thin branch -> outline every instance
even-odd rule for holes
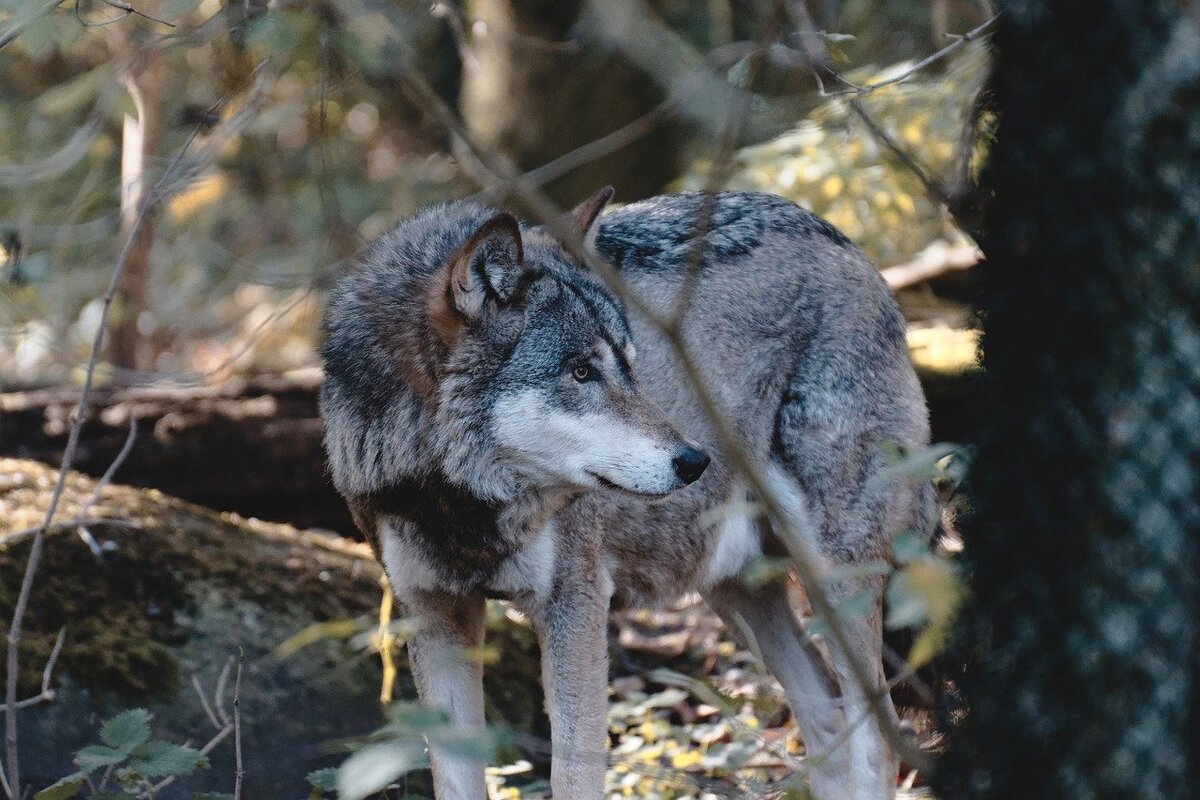
[[[233,700],[233,721],[235,741],[235,777],[234,800],[242,800],[242,788],[244,775],[240,713],[240,687],[244,655],[243,649],[239,647],[237,667]]]
[[[105,27],[122,21],[133,15],[139,16],[149,20],[175,29],[176,24],[143,12],[132,5],[122,0],[100,0],[103,4],[122,12],[121,15],[107,19],[94,22],[90,22],[84,19],[80,5],[82,0],[76,0],[74,11],[79,22],[86,28],[92,28]]]
[[[27,708],[45,702],[53,701],[56,697],[56,692],[52,686],[53,673],[65,641],[66,627],[64,626],[59,632],[43,670],[40,690],[38,694],[16,702],[12,707],[16,709]],[[0,711],[7,713],[9,706],[5,704],[0,706]]]
[[[593,140],[526,173],[525,178],[535,186],[542,186],[563,176],[587,164],[604,157],[648,134],[664,121],[670,118],[672,110],[679,102],[676,98],[668,98],[646,113],[616,130],[597,139]]]
[[[939,203],[950,209],[952,201],[948,190],[908,153],[880,126],[869,116],[858,98],[849,99],[849,107],[864,124],[875,139],[881,143],[917,178],[927,193]]]
[[[176,23],[169,22],[141,11],[132,5],[121,0],[102,0],[105,4],[117,9],[125,11],[127,15],[131,14],[139,16],[151,21],[165,25],[172,28],[176,27]]]
[[[748,454],[738,434],[729,426],[713,393],[696,364],[680,332],[625,285],[612,265],[584,242],[580,234],[566,221],[565,216],[541,191],[530,185],[510,163],[477,144],[450,108],[412,66],[406,54],[401,55],[398,78],[409,99],[436,120],[462,145],[463,164],[480,184],[498,179],[513,197],[521,201],[573,257],[599,275],[625,303],[660,329],[674,352],[722,448],[737,471],[746,479],[749,489],[759,496],[771,517],[780,525],[782,537],[805,585],[813,610],[829,622],[830,639],[845,653],[855,679],[875,715],[880,729],[896,752],[920,768],[929,765],[924,755],[913,747],[884,709],[875,690],[874,667],[863,664],[838,621],[837,611],[827,596],[817,556],[809,552],[805,541]]]
[[[41,526],[33,538],[7,636],[6,679],[6,706],[14,710],[5,716],[5,746],[10,798],[21,790],[16,704],[17,681],[19,670],[19,648],[24,617],[27,612],[34,580],[41,559],[47,533],[54,521],[77,448],[95,378],[107,326],[107,320],[134,243],[149,217],[175,186],[179,172],[186,172],[185,157],[201,130],[197,127],[190,134],[158,180],[144,198],[133,225],[118,257],[102,302],[98,323],[85,369],[84,380],[52,494]],[[218,108],[226,98],[221,98],[212,108]]]
[[[478,62],[470,46],[463,19],[457,8],[450,3],[439,0],[431,5],[430,12],[431,16],[446,20],[448,25],[463,67],[469,71],[478,68]]]
[[[195,690],[205,713],[215,729],[219,731],[225,727],[217,718],[203,690],[197,675],[193,674],[191,678],[193,687]]]
[[[955,38],[954,42],[918,62],[898,75],[873,83],[856,86],[847,82],[847,88],[830,92],[823,92],[824,97],[850,94],[862,96],[886,87],[901,83],[933,64],[952,55],[980,37],[998,20],[1000,15],[996,14],[972,30]]]
[[[205,698],[198,678],[193,674],[193,685],[199,696],[203,707],[210,720],[218,730],[199,751],[200,754],[206,756],[230,735],[235,732],[235,724],[229,721],[228,716],[223,707],[224,686],[228,676],[233,659],[228,658],[220,674],[211,703]],[[147,787],[138,797],[150,800],[177,780],[178,775],[170,775],[159,782]],[[225,720],[223,724],[217,722],[216,715]],[[235,689],[235,713],[238,698]],[[239,682],[240,678],[240,648],[239,650]],[[212,713],[215,706],[216,714]]]
[[[39,525],[19,530],[0,536],[0,549],[8,549],[34,537],[44,529],[47,534],[57,533],[77,528],[81,523],[79,518],[57,522],[47,526]],[[141,525],[130,519],[115,517],[98,517],[90,520],[85,520],[86,524],[122,527],[133,529],[141,529]]]
[[[229,675],[233,664],[233,658],[228,658],[219,676],[214,694],[214,707],[219,717],[226,726],[230,726],[231,722],[228,714],[225,708],[225,692]]]
[[[96,483],[92,495],[79,512],[76,517],[79,535],[93,552],[98,559],[101,555],[101,551],[95,540],[85,526],[87,515],[99,500],[103,490],[111,481],[115,473],[125,461],[131,450],[137,435],[137,420],[131,413],[130,418],[130,428],[126,439],[118,454],[102,476]]]

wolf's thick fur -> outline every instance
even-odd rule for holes
[[[328,309],[322,406],[332,476],[389,574],[397,598],[419,622],[410,650],[421,698],[464,726],[484,723],[480,670],[463,652],[481,644],[484,597],[508,596],[531,616],[540,634],[553,742],[552,788],[558,798],[600,798],[605,770],[606,618],[610,605],[658,603],[698,589],[738,635],[752,639],[786,692],[810,754],[837,745],[812,765],[812,787],[822,800],[891,797],[897,768],[845,654],[831,645],[829,664],[806,638],[778,585],[752,592],[736,579],[749,561],[778,547],[769,523],[743,515],[753,497],[725,457],[668,343],[648,321],[624,310],[600,279],[574,263],[551,235],[470,201],[428,208],[372,243],[334,288]],[[898,484],[868,491],[868,480],[885,464],[881,442],[921,447],[930,437],[924,400],[908,358],[902,319],[887,287],[863,254],[827,222],[783,199],[763,194],[721,193],[717,200],[682,322],[683,339],[745,448],[796,528],[809,534],[805,547],[831,565],[889,557],[891,535],[901,530],[928,530],[936,512],[932,489]],[[573,220],[642,300],[663,314],[671,312],[685,282],[702,196],[684,193],[634,203],[598,218],[611,189],[577,208]],[[483,766],[433,748],[437,797],[484,799]],[[871,615],[844,623],[858,659],[872,665],[889,715],[880,660],[879,602]],[[834,601],[866,588],[880,596],[880,580],[869,577],[832,586]]]

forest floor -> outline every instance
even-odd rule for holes
[[[48,782],[70,770],[70,754],[93,734],[97,716],[135,705],[152,708],[163,737],[191,738],[205,717],[186,678],[190,672],[208,686],[228,651],[246,648],[247,786],[259,785],[255,796],[295,796],[307,769],[333,765],[346,756],[345,742],[368,733],[378,725],[379,657],[372,631],[378,624],[379,572],[365,546],[323,534],[221,514],[147,490],[115,485],[104,487],[81,524],[64,525],[49,539],[27,632],[25,685],[36,684],[57,629],[69,617],[66,645],[55,676],[60,700],[25,712],[28,735],[59,732],[53,755],[45,738],[34,758]],[[691,596],[666,609],[616,613],[612,619],[609,796],[651,799],[803,797],[805,754],[779,688],[749,652],[735,644],[699,599]],[[490,608],[487,662],[489,715],[510,730],[505,766],[489,769],[492,798],[545,798],[548,749],[532,628],[514,608],[498,602]],[[0,458],[0,613],[9,616],[29,537],[48,501],[55,471],[35,462]],[[58,519],[73,523],[95,492],[95,480],[72,473]],[[322,723],[278,731],[277,715],[285,708],[305,708]],[[924,748],[938,745],[925,714],[906,714]],[[916,774],[904,767],[901,798],[928,796]],[[311,640],[300,654],[278,659],[278,645],[299,633]],[[397,699],[413,699],[411,678],[401,658]],[[226,744],[212,753],[215,778],[232,765]],[[417,775],[405,783],[408,797],[417,797],[428,781]],[[222,782],[200,778],[188,787],[208,791]]]

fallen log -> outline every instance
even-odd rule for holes
[[[162,490],[169,495],[215,509],[305,527],[325,528],[349,536],[358,536],[341,497],[335,492],[327,473],[317,399],[321,373],[316,368],[283,375],[234,379],[216,386],[99,387],[94,390],[73,467],[90,476],[101,476],[117,457],[129,435],[130,420],[137,420],[137,432],[130,450],[115,474],[116,482]],[[73,386],[0,395],[0,456],[31,459],[54,465],[60,462],[79,392]],[[973,374],[922,368],[918,370],[929,400],[935,439],[957,441],[965,435],[963,414],[967,397],[965,388]]]
[[[98,387],[93,393],[75,459],[75,468],[90,475],[101,475],[114,460],[128,436],[131,420],[136,420],[138,430],[131,448],[115,475],[118,482],[159,489],[171,495],[209,507],[309,527],[321,527],[349,534],[354,531],[349,516],[328,478],[321,442],[322,429],[317,406],[320,371],[311,369],[287,375],[234,379],[217,386]],[[67,387],[0,395],[0,455],[59,463],[79,394],[76,388]]]

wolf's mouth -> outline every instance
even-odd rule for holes
[[[665,492],[642,491],[626,487],[616,483],[593,471],[587,471],[587,474],[594,478],[602,487],[615,490],[625,494],[649,500],[666,498],[671,492]]]

